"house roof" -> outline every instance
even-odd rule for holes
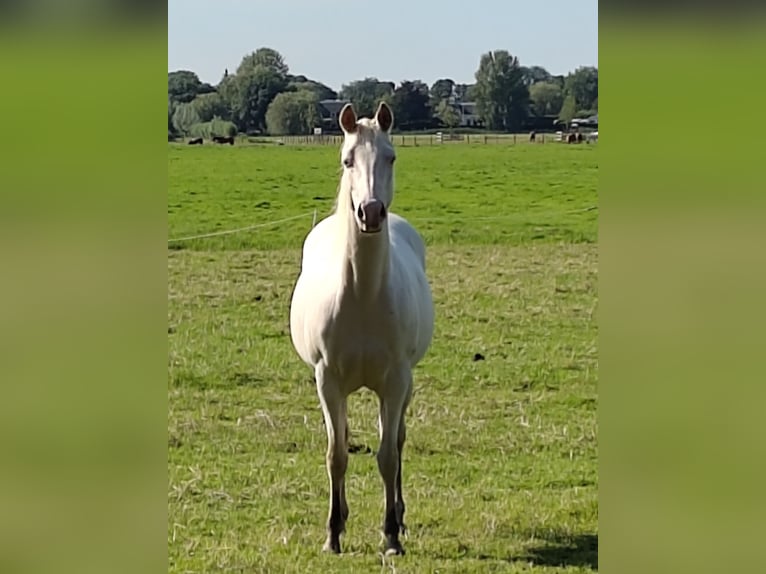
[[[585,118],[573,118],[570,123],[571,124],[581,125],[586,126],[591,126],[598,125],[598,114]],[[557,118],[553,120],[554,125],[559,124],[563,124],[567,122],[558,118]]]
[[[584,125],[591,124],[598,124],[598,114],[585,118],[576,118],[572,120],[573,123],[586,124]]]
[[[331,114],[338,114],[341,110],[345,104],[350,102],[347,100],[325,99],[327,100],[322,100],[318,103],[324,108]]]

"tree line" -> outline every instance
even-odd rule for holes
[[[419,80],[405,80],[397,84],[370,77],[344,84],[338,93],[322,83],[302,75],[292,75],[281,53],[265,46],[244,57],[233,74],[226,71],[217,86],[201,82],[194,72],[187,70],[168,72],[168,137],[188,136],[193,137],[232,136],[238,133],[284,135],[305,134],[322,125],[319,100],[340,99],[352,101],[359,116],[372,115],[378,102],[384,100],[393,108],[398,131],[457,127],[461,119],[455,104],[475,101],[477,114],[484,128],[494,131],[521,131],[545,125],[552,127],[551,117],[568,123],[574,118],[595,114],[598,110],[598,68],[580,67],[566,75],[553,75],[541,66],[524,66],[506,50],[496,50],[481,55],[474,84],[459,84],[448,78],[439,79],[430,86]]]

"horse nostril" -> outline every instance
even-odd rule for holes
[[[357,209],[357,215],[361,221],[364,221],[364,211],[362,208],[361,204],[360,204]]]

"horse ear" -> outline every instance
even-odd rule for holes
[[[346,103],[339,114],[339,124],[345,133],[354,133],[357,128],[357,117],[355,112],[351,103]]]
[[[375,120],[382,131],[389,132],[393,124],[393,114],[391,109],[385,101],[381,101],[375,115]]]

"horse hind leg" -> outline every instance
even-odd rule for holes
[[[328,444],[326,458],[327,468],[330,484],[330,501],[327,525],[327,538],[322,550],[337,553],[341,553],[340,536],[345,531],[345,523],[348,517],[348,508],[345,496],[345,476],[348,460],[348,440],[346,407],[347,399],[341,395],[338,384],[325,374],[324,369],[316,368],[317,389],[323,412],[327,434]]]

